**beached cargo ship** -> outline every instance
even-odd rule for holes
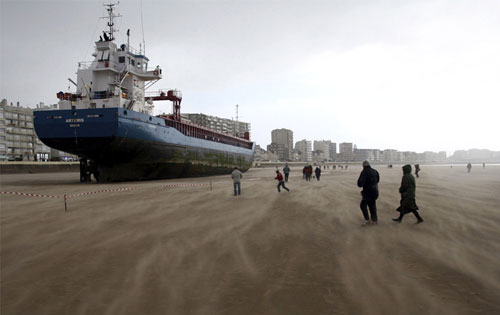
[[[142,50],[134,50],[128,43],[118,46],[114,40],[114,32],[115,4],[107,4],[109,27],[95,44],[94,60],[90,62],[79,62],[76,82],[70,80],[76,87],[76,93],[56,93],[59,100],[59,110],[34,111],[34,124],[36,132],[41,141],[50,147],[77,155],[81,158],[81,178],[85,181],[85,174],[92,173],[98,181],[140,180],[221,174],[227,174],[236,166],[244,171],[250,167],[254,157],[254,143],[250,141],[248,132],[241,138],[199,126],[181,118],[180,110],[182,95],[178,90],[159,91],[146,94],[146,90],[162,78],[162,69],[158,66],[152,69],[148,68],[149,59]],[[153,116],[154,101],[171,101],[173,105],[172,114]],[[127,30],[128,39],[130,34]]]

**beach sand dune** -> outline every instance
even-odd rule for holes
[[[64,199],[1,195],[1,314],[500,314],[500,166],[473,169],[469,175],[464,167],[422,166],[421,176],[417,180],[417,201],[425,222],[419,225],[410,213],[400,225],[391,221],[399,204],[398,190],[402,174],[400,167],[375,166],[381,174],[378,226],[361,227],[360,196],[356,183],[361,167],[352,165],[348,171],[326,170],[319,181],[304,182],[299,169],[293,169],[288,185],[292,192],[277,192],[273,168],[253,169],[244,174],[241,197],[233,197],[230,176],[205,178],[109,184],[80,184],[75,173],[51,174],[2,175],[0,191],[15,191],[59,195],[128,187],[135,190],[87,195],[68,199],[68,212],[64,212]],[[162,188],[157,186],[177,183],[208,184],[203,186]]]

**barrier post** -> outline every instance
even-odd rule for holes
[[[64,198],[64,202],[65,212],[67,212],[67,196],[65,193]]]

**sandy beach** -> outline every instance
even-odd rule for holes
[[[64,212],[64,198],[46,198],[1,194],[0,217],[1,239],[1,314],[10,314],[500,314],[500,166],[474,167],[469,175],[464,166],[422,166],[421,176],[417,180],[417,203],[425,223],[418,225],[410,213],[400,225],[393,221],[399,201],[398,189],[402,174],[401,167],[373,166],[380,172],[379,225],[364,227],[359,204],[361,197],[356,182],[361,170],[361,165],[344,170],[325,170],[320,181],[305,182],[299,169],[293,169],[288,186],[292,192],[277,192],[273,168],[252,169],[243,175],[242,196],[233,197],[231,176],[110,184],[78,183],[78,173],[38,174],[9,174],[1,176],[1,191],[45,194],[58,197],[80,193],[127,188],[132,190],[102,192],[69,198]],[[180,184],[199,184],[199,186],[159,187]]]

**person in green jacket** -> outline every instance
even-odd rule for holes
[[[422,218],[418,212],[419,209],[416,203],[415,198],[416,184],[415,179],[411,173],[411,165],[406,165],[402,167],[403,171],[403,175],[401,185],[399,189],[401,196],[400,207],[396,211],[400,212],[400,216],[396,219],[391,219],[401,224],[404,215],[409,213],[413,213],[417,219],[417,224],[424,222]]]

